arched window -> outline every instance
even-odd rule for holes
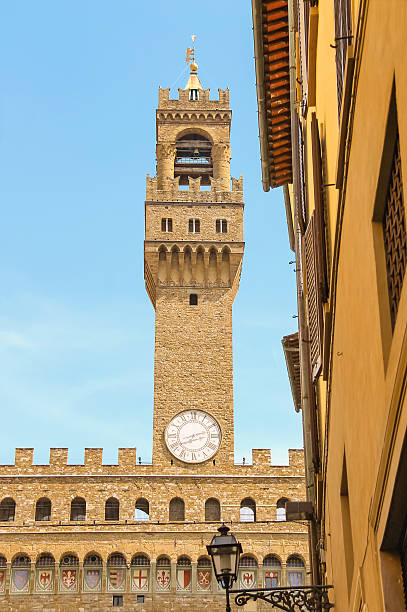
[[[51,521],[51,502],[48,498],[44,497],[38,500],[36,504],[35,517],[35,521]]]
[[[79,564],[79,560],[77,556],[73,554],[68,554],[63,556],[60,560],[60,566],[73,567],[78,566]]]
[[[90,553],[85,557],[83,565],[86,566],[102,566],[102,560],[100,556],[96,553]]]
[[[289,586],[300,586],[305,585],[305,565],[303,560],[299,556],[293,555],[288,558],[286,563],[287,573],[287,578]]]
[[[134,555],[131,561],[131,565],[134,566],[149,566],[150,564],[150,560],[147,555],[141,554],[136,554],[138,555]]]
[[[286,510],[285,506],[288,500],[286,497],[279,499],[277,502],[276,517],[277,521],[285,521],[286,519]]]
[[[12,563],[12,567],[30,567],[31,565],[31,559],[27,555],[19,554],[13,558]]]
[[[209,498],[205,503],[205,521],[209,521],[212,522],[216,521],[220,521],[220,504],[218,500],[214,498]]]
[[[170,559],[168,557],[164,556],[160,556],[157,560],[156,565],[158,567],[170,567],[171,565]]]
[[[281,561],[274,555],[268,555],[263,559],[264,575],[264,584],[267,589],[276,587],[280,586],[281,582]]]
[[[197,566],[200,567],[207,567],[211,568],[211,562],[209,558],[207,557],[200,557],[198,560]]]
[[[4,522],[7,521],[14,521],[15,515],[15,509],[16,505],[14,500],[9,497],[2,499],[0,506],[0,521]]]
[[[118,521],[119,519],[119,502],[116,498],[112,497],[106,501],[105,508],[105,520],[108,521]]]
[[[80,497],[77,497],[72,500],[71,504],[70,519],[72,521],[82,521],[86,520],[86,502],[84,498]]]
[[[256,505],[253,499],[249,498],[246,498],[242,500],[240,507],[240,522],[256,522]]]
[[[120,553],[115,553],[111,555],[110,555],[107,561],[107,566],[112,567],[126,566],[126,560],[124,556]]]
[[[176,146],[176,153],[174,167],[174,176],[179,178],[179,185],[188,185],[188,177],[194,178],[201,177],[201,185],[206,186],[210,186],[210,179],[213,175],[213,167],[211,153],[212,145],[209,139],[200,134],[189,133],[177,139]]]
[[[170,501],[169,510],[169,521],[185,521],[185,505],[183,500],[177,497],[178,498],[174,498]]]
[[[255,588],[257,584],[257,569],[258,565],[257,561],[253,556],[249,555],[243,555],[240,560],[239,567],[239,578],[240,584],[242,588]]]
[[[149,519],[149,502],[144,498],[140,498],[136,500],[135,509],[135,520],[138,521],[148,521]]]
[[[161,556],[157,559],[156,566],[156,587],[158,591],[169,591],[171,584],[171,563],[169,558],[165,556]]]
[[[177,591],[191,591],[192,577],[191,560],[185,556],[180,556],[177,561],[177,567],[176,571],[177,581],[176,587]]]
[[[54,567],[55,565],[55,561],[54,556],[48,553],[43,553],[41,554],[40,554],[36,562],[36,567]]]
[[[5,557],[2,555],[0,555],[0,567],[2,568],[7,566],[7,561],[6,557]]]
[[[258,565],[257,560],[253,557],[250,555],[244,555],[240,558],[239,567],[257,567]]]

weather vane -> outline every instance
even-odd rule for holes
[[[196,35],[194,34],[191,36],[193,44],[192,47],[187,47],[186,56],[186,60],[185,58],[186,63],[190,64],[190,63],[194,64],[195,62],[195,43]]]

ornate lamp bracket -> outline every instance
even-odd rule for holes
[[[243,606],[250,600],[256,601],[258,599],[265,601],[286,612],[302,612],[304,611],[317,612],[329,611],[335,605],[329,602],[328,590],[333,586],[311,586],[298,588],[286,587],[271,589],[265,589],[257,588],[253,589],[229,590],[230,596],[234,596],[236,605]]]

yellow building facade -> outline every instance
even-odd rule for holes
[[[289,523],[285,520],[285,501],[305,499],[303,450],[289,450],[289,466],[272,466],[269,449],[253,449],[252,461],[239,466],[234,462],[232,305],[238,289],[243,259],[243,179],[230,179],[230,114],[228,90],[219,90],[217,99],[211,99],[199,81],[196,64],[192,64],[189,81],[176,100],[169,97],[169,89],[160,89],[157,113],[157,175],[147,178],[145,209],[145,287],[155,310],[155,352],[153,450],[152,464],[140,464],[135,448],[119,449],[117,465],[103,465],[102,449],[86,449],[83,465],[68,464],[68,449],[51,449],[49,465],[33,465],[33,449],[16,449],[15,465],[0,466],[0,610],[110,610],[113,606],[136,611],[224,610],[226,596],[215,581],[206,548],[222,521],[230,524],[244,551],[237,586],[246,587],[306,584],[309,580],[308,531],[305,522]],[[267,604],[250,602],[245,610],[267,609]]]
[[[252,0],[263,185],[265,190],[283,185],[290,242],[296,256],[299,333],[283,340],[295,405],[303,414],[308,499],[314,504],[314,516],[310,522],[312,542],[311,552],[313,580],[334,586],[332,599],[338,612],[406,611],[407,599],[407,475],[407,408],[405,400],[407,361],[407,288],[404,281],[407,252],[404,178],[407,174],[407,73],[406,64],[407,2],[397,0],[271,1]]]

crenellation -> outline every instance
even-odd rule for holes
[[[68,461],[68,448],[50,448],[50,457],[49,464],[51,468],[60,469],[67,465]]]
[[[102,463],[103,459],[103,448],[85,448],[84,463],[85,467],[93,471],[101,472],[103,469]]]
[[[15,448],[15,467],[22,468],[31,468],[33,465],[33,458],[34,448]]]
[[[134,448],[118,448],[118,466],[121,472],[123,470],[131,473],[135,468],[137,464],[137,450],[134,446]]]

